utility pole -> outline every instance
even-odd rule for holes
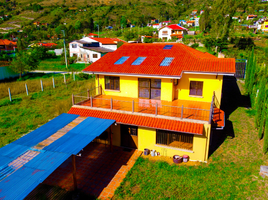
[[[66,68],[68,68],[67,63],[66,49],[65,42],[65,31],[64,30],[60,30],[63,32],[64,40],[64,44],[65,58]]]

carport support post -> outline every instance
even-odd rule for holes
[[[110,125],[110,132],[109,130],[110,138],[110,151],[112,152],[113,151],[112,144],[112,127]]]
[[[77,185],[76,170],[76,160],[75,155],[72,155],[72,159],[73,173],[73,178],[74,190],[77,190]]]

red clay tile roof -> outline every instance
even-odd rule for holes
[[[93,39],[103,44],[117,44],[118,41],[121,41],[125,43],[126,42],[117,38],[95,38]]]
[[[0,45],[16,45],[16,42],[13,42],[7,39],[0,39]]]
[[[57,46],[57,44],[55,43],[39,43],[37,44],[41,46],[48,47]]]
[[[176,24],[171,24],[173,25],[165,26],[167,27],[174,30],[187,30],[187,29]]]
[[[225,118],[224,120],[225,115],[224,111],[218,108],[214,108],[213,114],[213,118],[214,124],[215,122],[217,126],[220,127],[224,127],[225,125]]]
[[[168,43],[169,44],[174,46],[169,50],[163,50],[163,49],[167,43],[162,43],[153,44],[147,43],[139,44],[135,43],[133,44],[125,44],[123,45],[115,51],[107,54],[83,70],[83,71],[90,72],[97,74],[99,73],[120,74],[144,75],[159,76],[168,76],[181,77],[183,72],[191,72],[214,73],[235,74],[235,58],[218,58],[208,53],[204,53],[182,44],[178,43]],[[159,66],[165,57],[174,57],[173,61],[171,62],[170,66]],[[130,65],[139,57],[147,57],[140,65]],[[130,56],[123,64],[113,64],[123,56]]]
[[[181,132],[193,134],[202,135],[203,133],[203,124],[179,121],[159,118],[135,115],[120,113],[101,111],[88,109],[73,107],[69,110],[68,114],[75,114],[86,117],[95,117],[105,119],[111,119],[116,120],[117,123],[119,123],[139,126],[144,127],[149,127],[151,128],[165,130]]]

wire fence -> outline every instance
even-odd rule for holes
[[[82,86],[80,85],[85,83],[84,82],[75,80],[75,76],[68,76],[62,75],[64,76],[59,76],[48,78],[30,80],[22,81],[18,81],[10,82],[0,83],[0,99],[7,97],[9,97],[10,101],[12,101],[12,96],[25,93],[23,94],[29,95],[29,93],[38,92],[42,92],[47,90],[51,90],[64,85],[65,85],[67,89],[69,87],[67,86],[75,81],[77,86]],[[80,95],[84,97],[85,94]]]

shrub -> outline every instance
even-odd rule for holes
[[[190,46],[195,49],[200,46],[199,45],[198,43],[197,43],[195,43]]]

